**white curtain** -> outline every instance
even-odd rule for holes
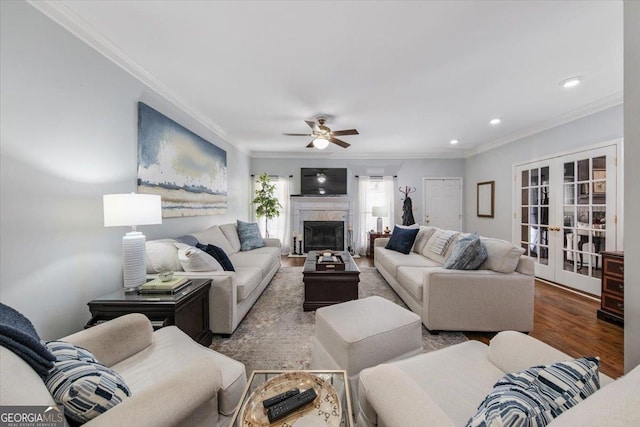
[[[358,226],[355,232],[354,238],[357,252],[364,256],[368,247],[368,232],[377,228],[377,217],[373,217],[372,212],[374,206],[386,207],[386,215],[383,219],[383,225],[393,229],[394,213],[393,193],[394,189],[394,181],[392,176],[378,177],[360,176],[358,180]]]
[[[292,240],[290,222],[291,222],[290,203],[290,178],[287,176],[270,176],[271,182],[275,187],[275,195],[282,206],[279,216],[267,221],[268,227],[269,237],[281,239],[282,247],[282,253],[289,253]],[[252,221],[257,222],[263,235],[266,235],[265,230],[265,218],[256,218],[255,208],[252,206],[251,213],[252,217]],[[255,192],[258,188],[257,178],[255,176],[252,183],[252,201],[255,196]]]

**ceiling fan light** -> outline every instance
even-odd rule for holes
[[[313,142],[314,147],[321,150],[327,148],[328,144],[329,146],[329,141],[326,139],[321,137],[317,137]]]

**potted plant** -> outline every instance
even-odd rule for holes
[[[257,182],[260,186],[255,192],[256,195],[252,202],[255,206],[257,218],[265,217],[265,237],[268,238],[269,234],[267,226],[268,224],[268,220],[278,217],[280,214],[280,210],[282,207],[278,200],[274,195],[275,185],[271,183],[270,177],[265,172],[259,176]]]

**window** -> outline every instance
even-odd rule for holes
[[[377,229],[377,217],[372,216],[373,207],[386,207],[386,214],[383,218],[383,226],[388,226],[393,229],[394,219],[393,190],[393,177],[378,177],[360,176],[358,183],[359,213],[359,229],[354,237],[357,251],[361,254],[365,254],[368,246],[368,241],[367,232]]]
[[[275,194],[282,208],[278,217],[268,220],[268,225],[269,237],[281,239],[283,253],[289,253],[291,236],[290,225],[291,220],[290,215],[290,178],[285,176],[270,176],[272,185],[275,185]],[[265,228],[265,217],[257,218],[253,204],[251,206],[251,216],[252,220],[258,223],[262,235],[266,237]],[[252,177],[252,184],[251,201],[255,196],[255,192],[258,186],[256,177]]]

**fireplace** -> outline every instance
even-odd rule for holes
[[[325,249],[338,250],[344,250],[344,231],[345,233],[344,221],[304,221],[304,252],[307,253],[310,251],[320,251]]]

